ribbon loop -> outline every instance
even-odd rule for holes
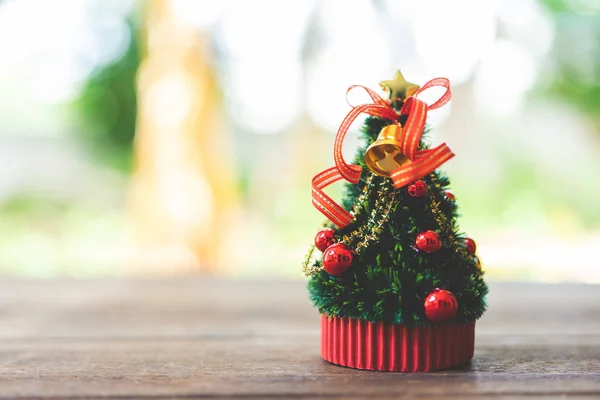
[[[412,96],[415,97],[429,88],[438,86],[446,89],[443,95],[435,102],[432,105],[428,106],[428,110],[436,109],[446,104],[450,100],[451,96],[450,83],[448,79],[439,77],[441,78],[436,78],[428,82],[416,91]]]
[[[370,97],[374,104],[380,105],[385,107],[389,109],[389,103],[375,92],[371,89],[361,85],[352,85],[347,89],[346,96],[346,100],[349,105],[354,108],[355,106],[352,105],[348,100],[348,94],[353,90],[357,88],[364,89]],[[393,111],[395,115],[396,113],[393,109],[390,111]]]
[[[374,91],[361,85],[353,85],[347,91],[346,95],[355,88],[360,88],[365,90],[369,95],[373,103],[369,103],[356,106],[353,106],[352,110],[348,113],[340,125],[337,132],[334,143],[334,161],[343,178],[349,182],[356,184],[360,178],[362,171],[360,166],[352,164],[347,164],[344,159],[342,153],[342,146],[346,135],[351,125],[360,114],[365,113],[369,115],[383,118],[395,121],[398,117],[398,113],[382,98]]]

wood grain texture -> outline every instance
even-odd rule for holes
[[[402,374],[359,371],[330,365],[319,358],[319,316],[308,302],[303,281],[229,281],[205,278],[183,280],[149,281],[106,280],[98,281],[3,281],[0,286],[0,399],[25,398],[151,399],[174,398],[371,398],[444,399],[495,398],[600,398],[600,286],[579,285],[492,284],[488,312],[477,325],[475,361],[464,368],[428,374]]]

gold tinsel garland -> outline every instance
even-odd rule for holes
[[[385,180],[379,184],[378,197],[370,216],[367,221],[348,234],[343,236],[339,243],[345,244],[352,249],[355,254],[359,255],[363,249],[367,247],[372,243],[377,241],[383,230],[383,225],[389,221],[390,213],[395,205],[395,201],[397,197],[397,191],[390,185],[389,181]],[[374,174],[371,173],[367,178],[363,189],[358,199],[355,203],[350,213],[356,218],[364,208],[363,205],[365,201],[370,195],[374,185],[373,180]],[[304,275],[308,277],[314,275],[323,270],[323,265],[313,260],[313,256],[315,247],[313,244],[308,252],[302,265],[302,271]],[[379,220],[375,220],[378,215],[382,216]]]
[[[378,196],[369,218],[361,225],[357,227],[351,232],[343,236],[339,242],[345,244],[358,255],[371,244],[378,240],[384,226],[389,220],[392,209],[395,207],[398,193],[390,184],[387,179],[379,183]],[[477,257],[468,253],[465,246],[457,239],[449,219],[440,209],[441,201],[436,199],[430,202],[429,208],[437,222],[440,233],[451,242],[451,247],[463,257],[471,257],[477,263]],[[367,178],[361,194],[350,212],[355,218],[365,209],[364,203],[371,193],[375,186],[373,179],[375,175],[371,173]],[[312,245],[309,250],[302,265],[302,271],[305,276],[310,277],[323,270],[323,265],[313,258],[316,245]],[[438,182],[430,182],[436,187],[438,193],[442,190]],[[377,220],[377,216],[382,216]]]
[[[483,273],[478,257],[474,254],[470,254],[462,242],[458,241],[451,227],[451,223],[446,216],[440,209],[441,202],[438,200],[431,201],[430,209],[438,224],[440,230],[443,235],[451,240],[451,246],[462,258],[472,258],[480,272]],[[436,187],[438,192],[441,192],[441,186],[436,182],[432,182]]]

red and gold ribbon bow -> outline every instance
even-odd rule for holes
[[[441,107],[449,101],[451,96],[449,81],[445,78],[437,78],[428,82],[405,101],[400,114],[409,114],[404,127],[400,147],[403,154],[411,161],[390,172],[395,188],[400,188],[430,173],[454,156],[449,147],[444,143],[432,149],[418,150],[419,144],[427,116],[427,111]],[[321,190],[342,178],[351,183],[356,184],[360,179],[363,170],[359,165],[347,164],[342,156],[342,145],[347,132],[354,120],[362,113],[394,121],[398,120],[399,114],[393,109],[390,104],[371,89],[358,85],[353,85],[348,89],[347,93],[357,87],[365,90],[373,102],[356,106],[349,112],[342,122],[335,137],[334,148],[334,160],[336,165],[316,175],[312,181],[312,199],[313,205],[338,227],[344,228],[355,218]],[[434,86],[442,86],[447,90],[436,102],[429,106],[424,102],[416,98],[418,94]]]

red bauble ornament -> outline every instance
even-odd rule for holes
[[[427,185],[422,180],[418,180],[413,183],[409,185],[407,190],[409,195],[413,197],[422,197],[426,195],[427,191]]]
[[[476,256],[474,256],[474,259],[477,267],[480,271],[482,268],[481,262],[480,259]]]
[[[441,289],[436,289],[426,297],[424,304],[425,313],[429,321],[436,323],[449,321],[454,319],[458,310],[458,303],[454,295],[450,291]]]
[[[315,237],[315,245],[322,253],[330,246],[335,243],[335,230],[330,228],[324,228],[319,231]]]
[[[430,230],[421,233],[417,236],[416,241],[416,246],[418,250],[423,251],[427,253],[432,253],[437,251],[441,249],[442,244],[437,233],[434,231]]]
[[[330,246],[324,251],[322,260],[324,268],[329,274],[336,277],[341,275],[350,267],[353,257],[352,251],[344,244],[338,243]]]
[[[476,250],[476,244],[474,240],[470,238],[465,238],[464,241],[466,247],[468,252],[471,254],[475,254]]]
[[[454,201],[455,201],[455,197],[451,191],[447,190],[446,189],[445,194],[446,196],[449,200]]]

